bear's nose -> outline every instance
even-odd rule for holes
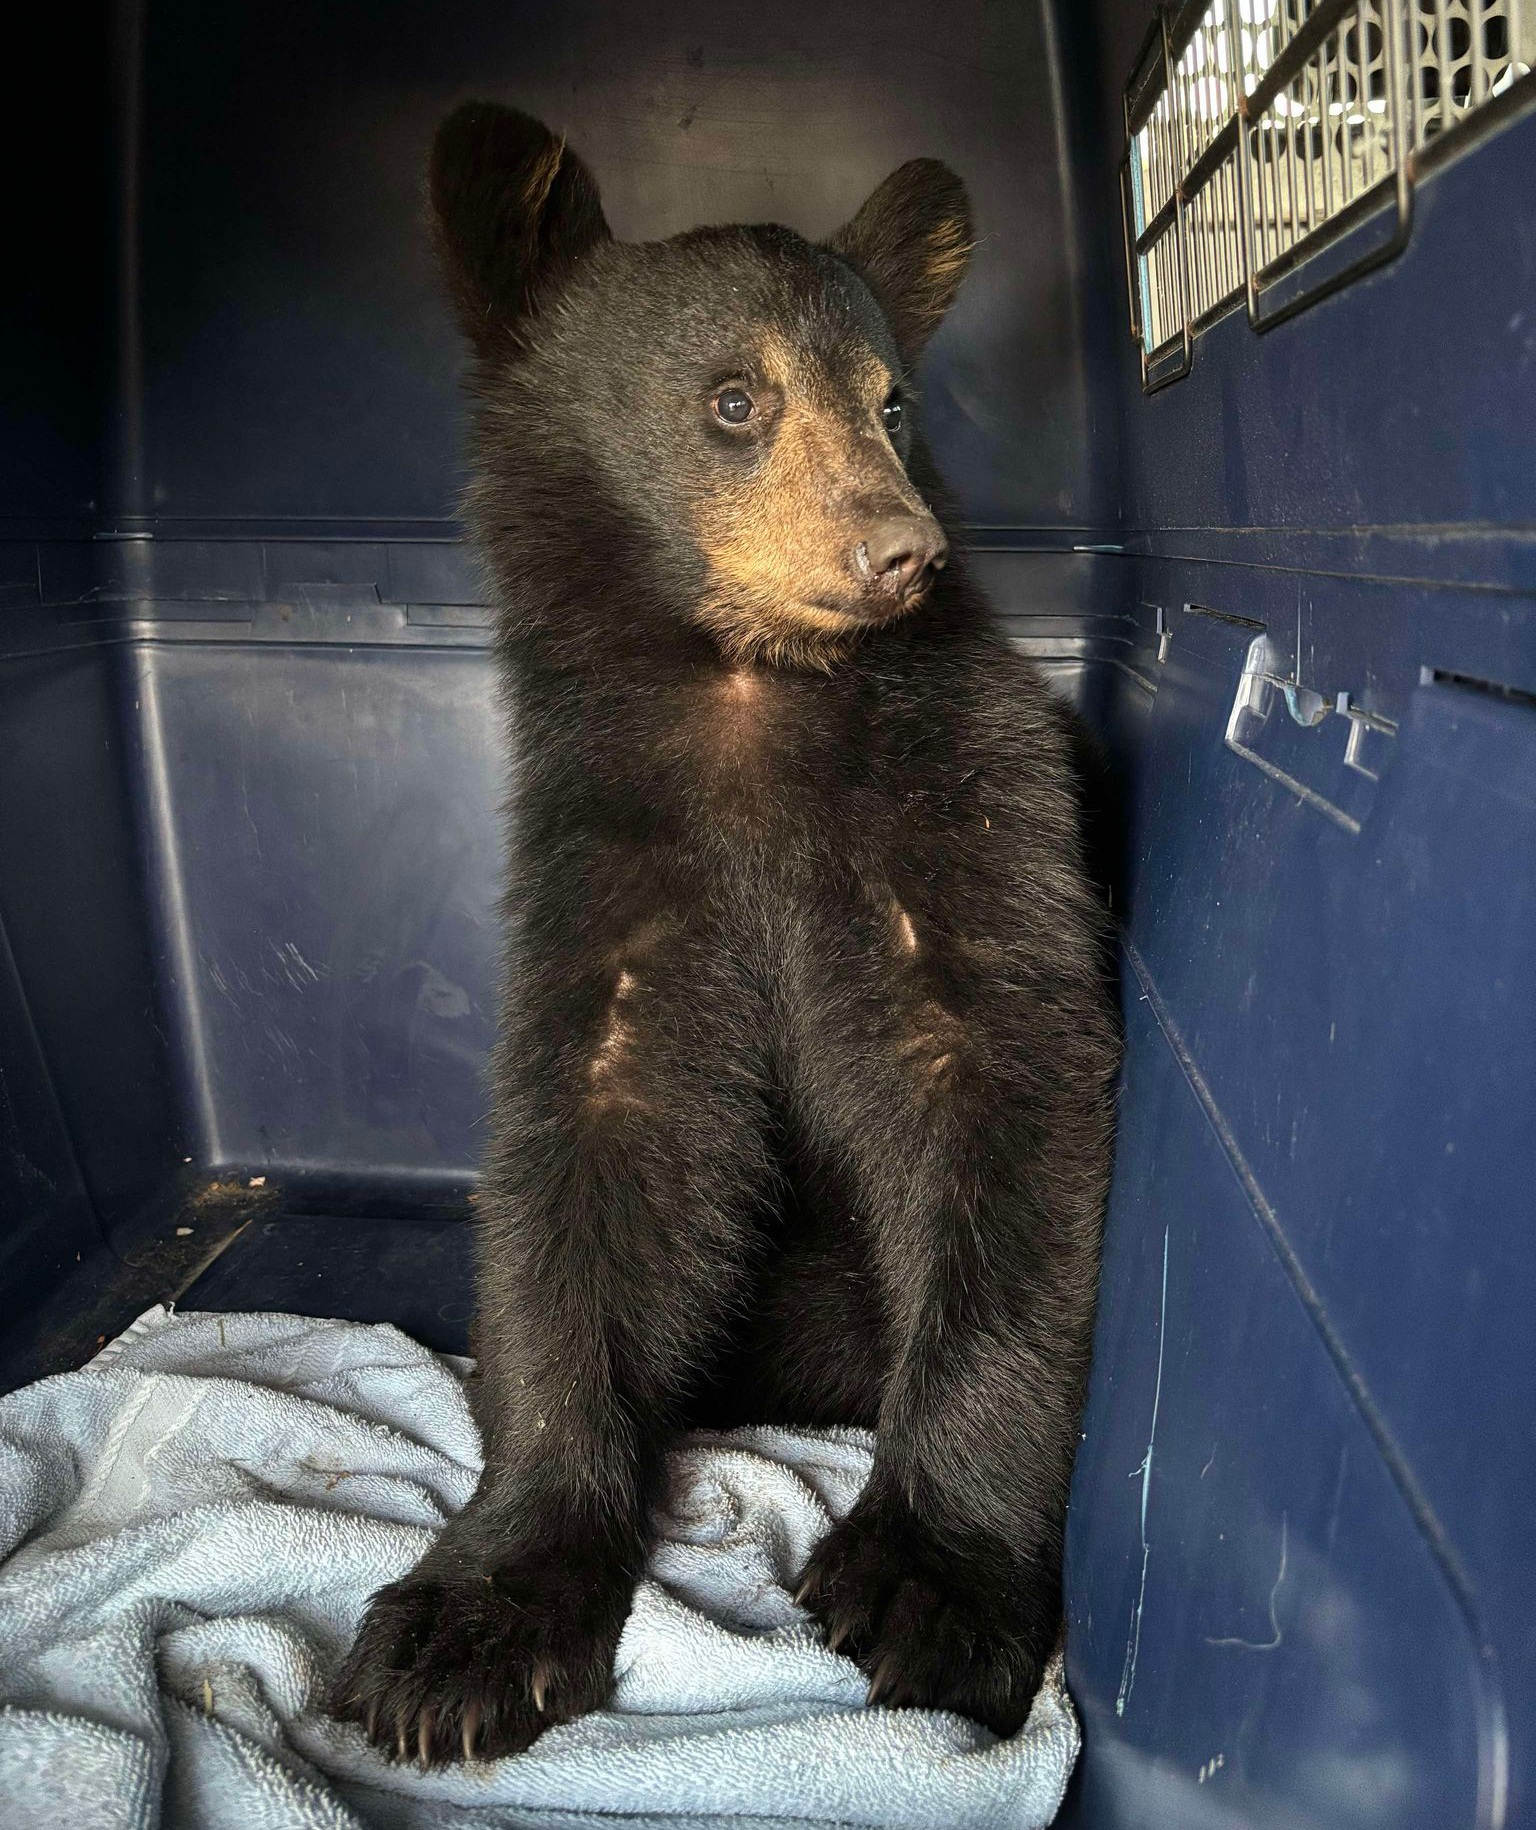
[[[927,583],[931,572],[941,569],[947,560],[948,543],[938,523],[929,515],[896,514],[883,517],[870,524],[854,552],[855,568],[863,579],[898,597],[906,597]]]

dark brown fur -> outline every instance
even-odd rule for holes
[[[433,198],[448,282],[475,352],[473,527],[494,584],[515,744],[504,1022],[495,1064],[494,1134],[480,1206],[481,1489],[417,1569],[376,1597],[336,1688],[337,1706],[392,1752],[429,1761],[508,1752],[607,1697],[615,1646],[647,1548],[647,1511],[667,1431],[694,1420],[878,1425],[874,1475],[851,1516],[818,1547],[800,1583],[807,1607],[871,1675],[871,1701],[959,1708],[1004,1733],[1021,1724],[1059,1629],[1062,1526],[1089,1345],[1115,1045],[1100,969],[1100,914],[1083,872],[1068,716],[999,634],[959,558],[923,594],[884,598],[847,569],[861,525],[937,502],[939,484],[913,431],[909,367],[957,288],[971,231],[962,187],[932,161],[901,168],[827,249],[775,227],[705,230],[643,247],[612,242],[586,168],[536,121],[474,103],[445,122],[434,153]],[[762,401],[748,433],[722,427],[710,403],[733,380]],[[893,384],[905,390],[907,427],[887,438],[880,406]]]

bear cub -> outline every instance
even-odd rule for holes
[[[485,102],[448,117],[432,149],[430,195],[440,259],[471,356],[473,478],[466,513],[496,592],[498,653],[518,760],[509,817],[505,992],[478,1237],[478,1407],[486,1463],[477,1494],[413,1571],[375,1596],[334,1690],[335,1707],[394,1757],[430,1763],[505,1755],[607,1698],[668,1433],[697,1423],[865,1424],[879,1432],[868,1488],[798,1574],[797,1600],[868,1676],[871,1704],[957,1709],[1004,1735],[1021,1726],[1060,1631],[1062,1531],[1090,1343],[1117,1043],[1102,967],[1101,910],[1084,868],[1070,717],[1001,634],[970,576],[921,435],[914,365],[961,283],[973,235],[964,187],[935,160],[902,165],[825,244],[774,226],[709,227],[645,245],[614,240],[586,165],[538,121]]]

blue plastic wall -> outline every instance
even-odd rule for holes
[[[1485,1826],[1531,1823],[1536,1372],[1532,1232],[1536,1128],[1536,117],[1530,114],[1421,185],[1412,245],[1394,266],[1261,338],[1238,312],[1200,338],[1190,378],[1143,398],[1129,337],[1119,353],[1126,640],[1107,707],[1125,795],[1121,872],[1128,1048],[1091,1405],[1073,1493],[1070,1668],[1089,1737],[1068,1820],[1084,1826]],[[1332,702],[1340,692],[1396,729],[1365,728],[1351,763],[1346,716],[1300,724],[1275,689],[1234,719],[1243,669],[1257,639],[1269,669]],[[1102,10],[1105,143],[1145,9],[1114,5]]]
[[[435,119],[464,93],[501,94],[565,127],[599,173],[616,230],[634,236],[744,216],[826,231],[902,158],[934,152],[968,177],[983,232],[970,281],[926,368],[927,417],[1009,625],[1098,726],[1114,764],[1107,856],[1124,937],[1127,1056],[1095,1369],[1071,1515],[1069,1671],[1088,1737],[1065,1819],[1081,1828],[1510,1826],[1532,1820],[1533,1208],[1536,1142],[1536,117],[1426,181],[1410,251],[1375,278],[1260,340],[1237,316],[1202,337],[1190,379],[1146,400],[1125,323],[1115,178],[1119,89],[1148,19],[1144,0],[1046,4],[616,4],[209,7],[121,5],[99,46],[58,22],[77,93],[16,96],[19,245],[59,248],[4,297],[8,363],[0,522],[0,1274],[14,1315],[0,1358],[12,1379],[68,1362],[152,1299],[388,1318],[461,1349],[468,1304],[465,1211],[479,1148],[494,1000],[501,741],[486,650],[490,613],[456,535],[458,349],[430,276],[420,219],[419,167]],[[1257,641],[1270,671],[1390,722],[1357,742],[1337,712],[1304,729],[1273,689],[1233,712]]]

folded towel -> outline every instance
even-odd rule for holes
[[[323,1708],[324,1692],[372,1590],[404,1573],[475,1487],[481,1453],[461,1382],[468,1363],[435,1356],[393,1328],[272,1315],[176,1315],[157,1307],[84,1367],[0,1399],[0,1797],[8,1830],[306,1830],[591,1827],[621,1819],[633,1830],[839,1825],[898,1830],[1022,1829],[1051,1821],[1076,1755],[1079,1731],[1056,1670],[1020,1734],[1005,1742],[954,1714],[862,1708],[865,1682],[853,1663],[827,1650],[787,1592],[814,1541],[852,1504],[869,1470],[873,1442],[865,1432],[758,1428],[684,1436],[671,1454],[655,1552],[618,1650],[616,1688],[607,1710],[550,1730],[521,1757],[429,1772],[393,1767]]]

